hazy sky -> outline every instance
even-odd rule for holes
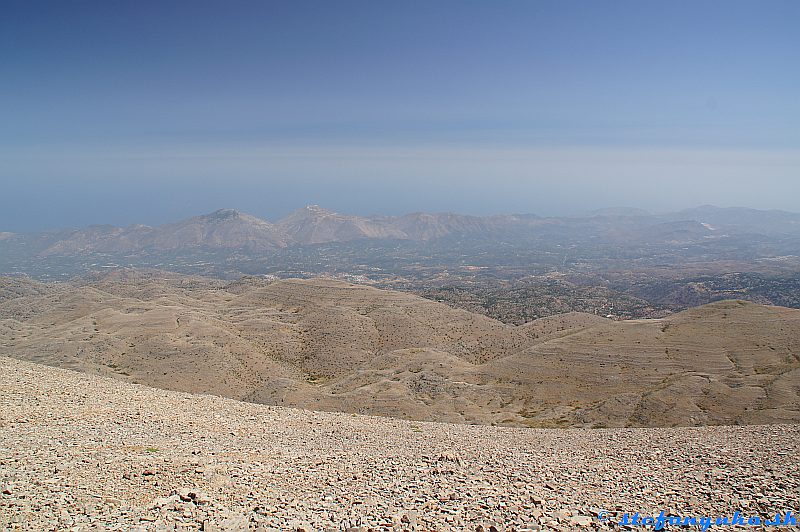
[[[229,206],[272,219],[310,202],[357,214],[417,211],[575,213],[598,207],[626,205],[662,210],[709,203],[800,210],[800,1],[457,1],[267,1],[3,1],[0,14],[0,230],[20,230],[102,223],[160,223]]]

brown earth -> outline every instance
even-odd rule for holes
[[[800,311],[735,301],[718,302],[658,320],[615,322],[592,315],[575,313],[538,320],[516,327],[408,294],[324,279],[240,282],[229,284],[202,278],[120,271],[84,284],[46,284],[7,278],[0,283],[0,355],[192,393],[206,393],[267,404],[400,417],[409,419],[537,427],[572,426],[654,426],[783,423],[800,422]]]

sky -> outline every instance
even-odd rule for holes
[[[107,223],[164,223],[225,207],[237,209],[273,220],[311,202],[352,214],[448,211],[476,214],[508,213],[577,214],[600,207],[631,206],[660,212],[706,204],[800,210],[800,1],[723,1],[380,1],[71,1],[6,0],[0,4],[0,231],[24,231]]]

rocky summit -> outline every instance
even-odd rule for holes
[[[800,425],[647,429],[522,429],[432,423],[257,405],[223,398],[161,390],[0,357],[0,528],[7,530],[262,531],[275,530],[312,531],[457,530],[492,531],[617,529],[625,514],[698,516],[757,515],[767,518],[800,506]]]

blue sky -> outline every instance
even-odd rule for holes
[[[0,15],[0,231],[104,223],[160,223],[223,207],[234,207],[271,219],[309,202],[358,214],[417,211],[576,213],[599,207],[628,204],[659,211],[708,203],[800,210],[800,3],[794,1],[548,2],[383,2],[154,2],[3,1]]]

